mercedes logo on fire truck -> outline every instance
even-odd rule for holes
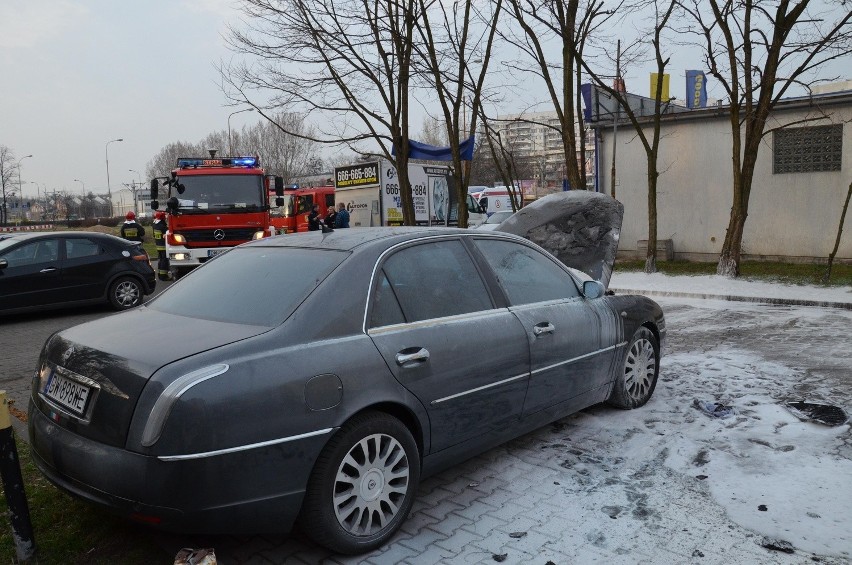
[[[224,239],[225,238],[225,234],[224,230],[220,229],[216,229],[213,233],[214,238],[218,241],[220,241]]]

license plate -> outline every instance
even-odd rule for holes
[[[79,416],[84,416],[86,405],[91,389],[87,386],[59,375],[54,372],[47,384],[44,391],[45,396]]]
[[[211,258],[216,256],[228,250],[226,249],[209,249],[208,252],[208,257]]]

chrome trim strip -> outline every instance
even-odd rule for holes
[[[482,386],[445,397],[431,401],[429,405],[435,405],[442,402],[453,399],[490,388],[511,382],[515,380],[528,377],[530,373],[525,373],[520,375],[512,377],[493,383]]]
[[[625,346],[627,343],[626,341],[618,344],[583,355],[534,370],[530,373],[533,375],[567,364],[581,360]]]
[[[157,459],[163,461],[177,461],[197,459],[244,451],[308,438],[326,434],[331,432],[335,428],[324,429],[279,439],[241,446],[206,452],[192,454],[182,455],[158,456]]]
[[[371,336],[392,333],[399,331],[434,326],[440,326],[470,319],[495,317],[508,312],[508,308],[497,308],[438,318],[432,318],[415,322],[389,325],[375,328],[368,328],[367,335]]]

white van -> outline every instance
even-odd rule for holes
[[[470,187],[477,190],[469,190],[469,194],[477,201],[488,216],[496,212],[513,211],[511,194],[508,187],[504,186],[498,187],[477,187]],[[516,208],[520,208],[519,195],[520,190],[515,189]]]

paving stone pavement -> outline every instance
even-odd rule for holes
[[[665,465],[669,440],[679,430],[669,422],[647,419],[640,425],[625,425],[624,412],[598,405],[488,451],[422,482],[411,516],[389,544],[369,554],[353,557],[334,555],[310,542],[301,532],[290,536],[204,537],[157,535],[165,556],[172,556],[182,547],[214,547],[220,563],[270,564],[291,563],[370,564],[489,563],[580,564],[591,563],[636,564],[820,563],[831,564],[850,563],[848,557],[821,557],[798,551],[792,555],[762,548],[760,535],[731,521],[722,507],[713,501],[706,483],[692,475],[675,472]],[[681,298],[661,299],[669,320],[669,353],[686,351],[713,354],[721,348],[733,346],[757,351],[766,358],[802,369],[799,394],[812,392],[849,399],[852,395],[852,344],[848,335],[852,313],[793,306],[755,306],[745,309],[706,309]],[[85,310],[14,318],[0,326],[0,381],[23,410],[38,348],[53,331],[105,315],[105,310]],[[640,433],[644,449],[625,452],[621,442]],[[668,386],[666,380],[664,359],[660,387]],[[665,402],[658,394],[649,404]],[[852,450],[837,455],[852,459]],[[771,388],[771,381],[754,385]],[[609,502],[600,506],[601,494]]]

